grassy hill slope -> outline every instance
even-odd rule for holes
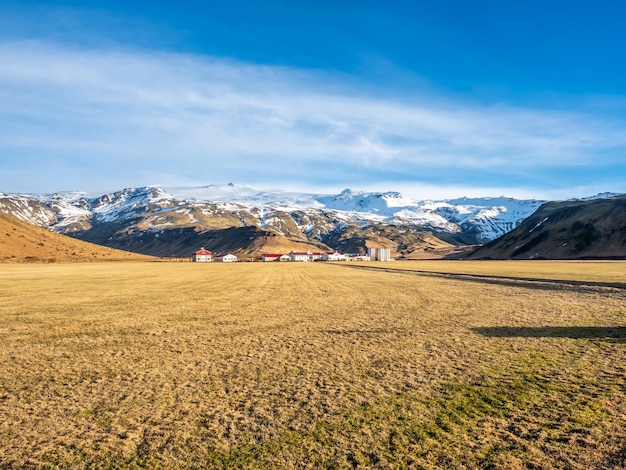
[[[24,222],[10,215],[0,212],[0,262],[75,262],[117,260],[146,260],[151,258],[143,255],[109,248],[74,239],[70,237],[51,232],[45,229]]]

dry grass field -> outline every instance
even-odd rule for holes
[[[353,269],[324,263],[213,264],[175,263],[93,263],[85,264],[0,265],[0,468],[388,468],[617,469],[626,466],[626,290],[598,287],[502,285],[404,273]]]
[[[582,261],[552,261],[546,260],[508,261],[432,260],[421,260],[419,261],[402,261],[390,263],[354,263],[364,267],[422,272],[464,274],[510,278],[525,278],[543,280],[554,280],[626,284],[626,261],[601,260],[595,261],[588,260]]]

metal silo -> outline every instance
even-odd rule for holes
[[[383,261],[390,261],[391,258],[390,253],[390,248],[379,248],[378,251],[378,260]]]

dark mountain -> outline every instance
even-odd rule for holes
[[[599,199],[552,202],[545,203],[533,214],[515,229],[485,245],[466,257],[470,259],[586,259],[593,258],[626,259],[626,195],[622,195]]]

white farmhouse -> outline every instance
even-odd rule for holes
[[[325,261],[345,261],[347,260],[347,256],[343,253],[337,252],[326,252],[325,254],[324,252],[322,259]]]
[[[291,261],[302,262],[306,262],[319,261],[323,260],[323,252],[313,252],[309,251],[305,252],[300,252],[290,251],[289,256]]]
[[[218,262],[237,262],[238,258],[234,255],[229,253],[230,254],[220,254],[215,257],[215,261]]]
[[[309,256],[313,253],[309,252],[298,252],[292,251],[289,253],[290,259],[291,261],[296,262],[308,262],[309,260]]]

